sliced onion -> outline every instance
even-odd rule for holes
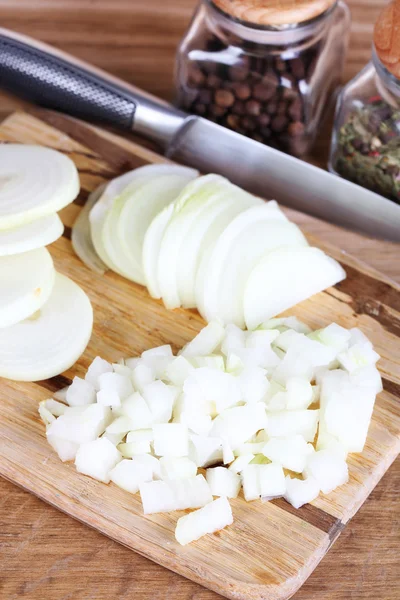
[[[142,250],[145,233],[153,219],[159,212],[176,199],[186,185],[198,176],[198,172],[186,167],[170,165],[164,175],[159,175],[149,182],[143,185],[138,190],[130,185],[124,193],[125,198],[118,222],[118,237],[127,254],[142,271]]]
[[[35,317],[0,330],[0,376],[19,381],[34,381],[46,379],[59,374],[72,366],[78,359],[85,349],[91,335],[93,320],[93,311],[88,297],[78,285],[68,278],[56,272],[53,290],[48,300]]]
[[[244,314],[247,327],[251,330],[276,315],[317,293],[341,281],[346,275],[340,264],[319,249],[308,247],[284,247],[272,251],[259,261],[251,273],[244,290]]]
[[[48,299],[53,288],[55,272],[53,263],[50,253],[44,248],[39,248],[28,252],[10,256],[4,256],[0,258],[0,328],[9,327],[29,317],[39,310]]]
[[[237,216],[228,226],[219,237],[212,251],[204,261],[199,270],[199,277],[196,283],[196,298],[199,311],[203,317],[209,320],[220,318],[226,323],[233,323],[240,327],[244,327],[243,306],[243,289],[250,271],[261,257],[272,248],[289,243],[294,244],[308,244],[298,228],[289,222],[274,202],[248,209]]]
[[[84,206],[81,210],[72,228],[71,241],[74,250],[77,255],[88,268],[102,275],[107,271],[107,266],[100,257],[94,246],[90,229],[89,216],[91,209],[101,196],[105,189],[105,185],[101,185],[90,194]]]
[[[158,299],[161,298],[161,292],[159,287],[157,274],[158,268],[158,263],[161,244],[165,229],[171,217],[173,210],[173,204],[171,203],[160,212],[152,221],[145,234],[143,245],[143,269],[147,288],[151,296]]]
[[[262,200],[250,195],[236,194],[237,197],[224,193],[212,205],[201,212],[193,225],[187,232],[183,241],[184,251],[180,253],[178,260],[178,285],[180,300],[183,307],[188,308],[196,308],[196,297],[195,293],[196,277],[201,259],[207,250],[212,248],[230,222],[239,214],[247,209],[264,204]]]
[[[64,228],[62,221],[57,214],[51,214],[21,226],[7,230],[0,231],[0,256],[7,256],[25,252],[51,244],[62,235]]]
[[[0,144],[0,230],[17,227],[41,217],[58,211],[73,201],[79,192],[79,175],[73,162],[66,156],[52,149],[40,146],[13,144]]]
[[[91,211],[89,216],[93,243],[101,259],[113,270],[123,276],[139,283],[144,283],[141,260],[139,262],[133,254],[127,254],[126,246],[122,245],[118,224],[122,209],[130,194],[156,179],[173,173],[178,170],[191,173],[193,178],[193,170],[168,164],[154,164],[142,167],[129,172],[113,180],[107,185],[103,194]],[[139,216],[139,221],[134,227],[143,229],[142,240],[147,226],[143,226],[143,221]],[[152,216],[147,224],[151,221]]]
[[[176,308],[181,305],[178,282],[179,264],[180,256],[186,251],[184,242],[187,234],[199,219],[218,202],[223,198],[230,198],[231,202],[242,202],[246,200],[238,200],[245,198],[250,204],[256,202],[253,197],[220,176],[212,174],[199,178],[187,186],[174,204],[174,212],[165,230],[161,245],[158,267],[158,279],[161,292],[164,303],[167,308]]]

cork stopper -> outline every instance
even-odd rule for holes
[[[212,0],[212,3],[223,12],[232,17],[250,25],[267,26],[276,26],[291,25],[306,22],[322,14],[335,4],[337,0]]]
[[[374,28],[374,43],[377,56],[388,71],[398,78],[400,78],[400,0],[395,0],[385,7],[380,14]]]

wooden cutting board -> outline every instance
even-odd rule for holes
[[[72,369],[61,376],[43,382],[28,384],[0,380],[0,474],[77,519],[160,564],[230,598],[268,600],[289,598],[308,577],[400,451],[400,300],[399,287],[385,277],[337,249],[327,247],[319,239],[311,241],[342,262],[349,276],[338,286],[314,297],[290,311],[313,327],[320,327],[334,321],[346,327],[359,326],[371,339],[382,358],[379,364],[384,382],[384,391],[378,397],[364,453],[349,457],[350,478],[349,483],[297,511],[282,500],[246,503],[241,496],[232,502],[235,523],[229,528],[186,547],[179,546],[174,540],[174,528],[178,514],[143,516],[138,495],[132,496],[111,484],[107,486],[75,473],[74,465],[62,464],[46,442],[44,428],[37,415],[37,403],[69,382],[74,375],[82,375],[96,354],[113,361],[122,356],[133,356],[154,345],[171,343],[175,351],[202,327],[203,323],[196,311],[167,311],[160,302],[150,299],[145,289],[133,284],[110,272],[102,277],[87,269],[73,253],[70,241],[71,227],[90,191],[109,178],[140,165],[165,159],[128,141],[63,116],[41,111],[41,119],[24,113],[14,114],[0,126],[0,141],[44,144],[64,152],[72,158],[80,171],[82,191],[75,203],[62,211],[61,216],[66,226],[64,236],[50,247],[57,269],[76,280],[89,295],[94,307],[95,321],[92,339],[84,355]],[[290,217],[296,220],[296,212],[290,211]],[[308,220],[301,214],[302,224]]]

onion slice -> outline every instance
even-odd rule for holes
[[[74,163],[66,156],[52,149],[40,146],[13,144],[0,144],[0,230],[17,227],[41,217],[58,211],[73,201],[79,192],[79,175]]]
[[[334,285],[345,278],[346,274],[341,265],[318,248],[296,246],[298,247],[284,247],[273,250],[260,260],[251,273],[246,284],[244,292],[244,313],[246,324],[249,329],[254,329],[262,323],[302,301]]]
[[[162,239],[167,225],[171,217],[173,210],[173,203],[171,203],[155,216],[147,230],[144,237],[142,255],[142,265],[146,282],[146,286],[150,295],[154,298],[158,299],[162,298],[157,276],[158,263]]]
[[[84,206],[80,212],[72,228],[71,241],[74,250],[77,255],[88,268],[102,275],[107,271],[107,266],[100,257],[94,246],[90,228],[89,215],[92,208],[104,192],[105,186],[104,183],[90,194]]]
[[[34,250],[20,254],[0,257],[0,328],[9,327],[29,317],[39,310],[48,299],[53,288],[55,272],[53,263],[50,253],[44,248],[39,248]]]
[[[68,278],[56,272],[54,285],[51,295],[38,314],[32,318],[0,330],[0,376],[19,381],[34,381],[46,379],[59,374],[72,366],[78,359],[85,349],[91,335],[93,320],[93,311],[88,297],[78,285]]]
[[[50,244],[57,240],[63,233],[64,227],[62,222],[58,215],[54,213],[41,218],[21,226],[7,230],[0,231],[0,256],[7,256],[30,251]]]

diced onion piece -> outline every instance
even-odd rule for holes
[[[97,398],[97,402],[105,406],[109,406],[115,409],[121,407],[121,402],[119,394],[116,390],[108,389],[103,389],[98,391],[96,396]]]
[[[59,438],[78,444],[82,444],[94,440],[104,432],[109,422],[111,415],[110,409],[97,404],[92,404],[87,406],[71,407],[66,409],[63,415],[56,419],[47,430],[46,434],[48,438],[52,436]]]
[[[238,381],[243,401],[250,404],[264,401],[269,388],[270,384],[266,376],[266,371],[260,367],[248,367],[243,369],[243,370],[238,377]]]
[[[271,463],[272,464],[260,465],[258,473],[259,475],[260,492],[263,499],[268,500],[283,496],[286,490],[286,485],[284,472],[281,464]]]
[[[307,503],[311,502],[317,498],[320,492],[320,488],[318,483],[314,478],[310,477],[303,480],[298,479],[287,476],[286,479],[286,491],[284,495],[285,500],[290,503],[293,507],[297,509]]]
[[[147,404],[152,414],[152,419],[154,424],[161,423],[168,423],[172,416],[172,412],[174,401],[174,394],[170,387],[161,381],[158,380],[146,385],[143,389],[143,397]]]
[[[93,312],[89,299],[79,286],[63,275],[56,274],[53,290],[48,300],[42,307],[38,315],[33,318],[0,330],[0,376],[20,381],[34,381],[47,379],[57,375],[70,368],[78,359],[85,349],[91,335],[93,320]]]
[[[140,460],[136,460],[134,456],[132,460],[124,459],[119,462],[109,473],[110,480],[119,487],[133,494],[138,492],[140,483],[148,482],[153,480],[153,469],[151,463],[146,464]]]
[[[66,396],[68,389],[69,386],[65,386],[65,387],[58,390],[54,393],[54,397],[55,399],[65,403],[66,401]]]
[[[94,387],[87,381],[78,377],[74,377],[72,384],[68,388],[66,396],[66,401],[69,406],[79,406],[93,404],[96,400],[96,393]]]
[[[230,498],[235,498],[238,496],[241,486],[241,480],[240,476],[224,467],[207,468],[206,475],[206,479],[210,487],[211,492],[213,496],[224,496]]]
[[[166,378],[173,384],[177,386],[182,386],[187,378],[194,369],[193,365],[183,356],[179,356],[174,358],[168,366],[165,373]]]
[[[175,534],[176,539],[181,545],[185,545],[200,538],[204,535],[218,531],[233,523],[233,517],[230,505],[226,498],[220,498],[199,509],[178,519]]]
[[[105,483],[109,483],[110,479],[110,473],[115,466],[121,459],[121,454],[111,442],[105,438],[100,438],[93,441],[82,444],[78,449],[75,460],[75,465],[78,472],[89,476]]]
[[[249,404],[242,406],[230,408],[221,413],[213,422],[213,426],[211,430],[211,435],[217,437],[225,438],[233,449],[242,444],[258,431],[266,426],[267,420],[264,403],[258,403],[256,404]]]
[[[131,426],[128,431],[144,429],[151,427],[153,423],[153,416],[146,402],[139,392],[135,392],[122,403],[121,411],[131,422]]]
[[[163,424],[156,424],[153,426],[154,444],[154,453],[158,456],[163,456],[178,457],[187,456],[189,451],[189,443],[188,430],[185,425],[178,423],[167,423]]]
[[[132,420],[126,416],[121,415],[116,418],[107,426],[106,433],[109,435],[115,435],[122,434],[123,438],[127,433],[133,429],[134,425]]]
[[[46,406],[46,401],[42,401],[39,405],[39,410],[38,408],[39,415],[46,426],[46,427],[56,420],[56,418],[50,411]]]
[[[55,274],[54,266],[50,253],[44,248],[40,248],[20,254],[0,257],[0,279],[2,287],[0,298],[0,328],[9,327],[31,316],[43,306],[50,296],[54,286]]]
[[[274,463],[268,464],[249,464],[242,472],[243,491],[246,501],[255,500],[261,496],[265,499],[270,499],[283,496],[286,490],[285,477],[282,466]]]
[[[206,467],[216,463],[223,459],[222,440],[220,437],[210,437],[192,434],[190,438],[189,457],[195,462],[198,467]]]
[[[79,448],[79,444],[56,436],[47,434],[47,440],[50,445],[57,454],[62,462],[66,462],[70,461],[75,460],[76,454]]]
[[[155,379],[155,375],[153,369],[149,366],[145,364],[141,363],[132,368],[132,374],[131,379],[135,389],[142,393],[146,385],[150,384]]]
[[[216,348],[220,345],[224,337],[225,329],[217,322],[211,322],[199,332],[192,341],[185,345],[180,354],[187,358],[199,356],[206,356],[213,353]]]
[[[197,472],[197,467],[195,463],[187,457],[176,457],[164,456],[159,459],[161,470],[161,475],[162,479],[167,479],[172,480],[179,479],[192,478],[196,476]]]
[[[40,146],[16,144],[0,144],[0,179],[2,183],[0,193],[0,230],[8,229],[22,225],[44,216],[57,212],[74,200],[79,191],[79,176],[73,161],[65,155],[52,149]]]
[[[111,364],[105,360],[98,356],[93,360],[93,361],[89,367],[87,372],[85,376],[85,380],[89,382],[95,389],[96,391],[100,390],[99,376],[105,373],[113,373],[113,368]]]
[[[321,490],[324,494],[328,494],[337,487],[344,484],[348,481],[348,467],[344,458],[337,453],[330,450],[320,450],[310,455],[304,473],[307,477],[311,477],[316,480]]]
[[[53,416],[58,417],[65,413],[67,407],[65,404],[53,399],[49,399],[44,401],[44,406],[45,404],[46,409],[50,411]]]
[[[302,473],[307,463],[308,456],[314,452],[312,444],[306,442],[301,435],[293,435],[295,436],[280,438],[271,438],[263,447],[263,454],[273,462],[281,464],[284,468],[298,473]]]
[[[126,434],[125,432],[113,433],[107,432],[107,431],[101,436],[106,438],[116,446],[123,456],[125,455],[121,452],[120,447],[122,441]]]
[[[247,281],[244,292],[244,312],[246,324],[249,329],[254,329],[265,321],[317,293],[337,283],[346,277],[345,272],[337,262],[316,248],[298,246],[282,248],[271,251],[254,267]]]
[[[368,386],[362,387],[354,383],[352,376],[341,370],[328,371],[322,378],[320,403],[321,407],[321,425],[319,435],[330,434],[349,452],[362,452],[365,443],[372,414],[375,400],[376,389]]]
[[[247,455],[242,455],[238,457],[230,464],[229,469],[231,471],[234,473],[241,473],[254,458],[256,456],[253,454],[245,454]]]
[[[51,214],[31,222],[12,229],[0,231],[0,256],[8,256],[30,251],[50,244],[57,240],[62,234],[64,229],[63,223],[57,214]]]
[[[319,415],[319,410],[297,410],[295,411],[285,411],[273,413],[269,413],[267,424],[265,428],[267,433],[270,437],[281,437],[290,436],[298,434],[302,436],[308,442],[313,442],[317,431]]]
[[[212,496],[208,485],[203,475],[197,475],[196,477],[183,479],[156,481],[141,484],[139,488],[143,506],[144,514],[149,514],[202,507],[212,501]]]
[[[120,400],[124,400],[133,393],[133,386],[130,378],[125,375],[121,375],[117,373],[111,372],[113,373],[107,372],[101,374],[98,379],[100,390],[110,391],[114,391],[119,395]]]

